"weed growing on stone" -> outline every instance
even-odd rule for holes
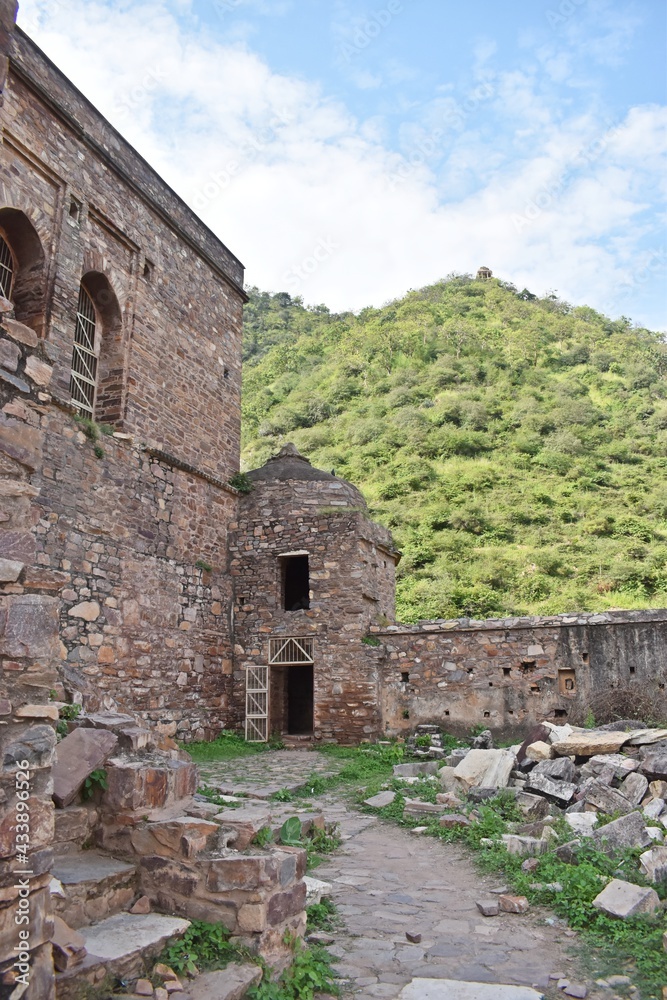
[[[307,919],[307,932],[320,931],[331,931],[335,930],[341,926],[342,922],[335,905],[333,901],[325,896],[320,903],[313,904],[306,909]]]
[[[338,825],[324,830],[315,828],[314,827],[309,836],[306,840],[305,845],[307,852],[307,870],[311,871],[319,865],[325,860],[325,856],[334,853],[341,845],[340,831]]]
[[[108,788],[107,775],[106,769],[94,769],[85,780],[81,791],[81,795],[84,800],[90,799],[94,796],[97,789],[104,791]]]
[[[198,794],[205,798],[208,801],[225,809],[233,809],[238,808],[243,804],[239,802],[230,802],[225,800],[218,790],[204,784],[198,787]]]
[[[263,848],[273,843],[274,840],[272,828],[265,826],[260,828],[252,839],[251,843]]]

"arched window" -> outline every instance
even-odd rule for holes
[[[99,348],[97,334],[97,321],[95,307],[90,295],[82,284],[80,288],[77,307],[70,389],[72,402],[78,409],[93,418],[97,383],[97,373]]]
[[[9,300],[11,297],[15,267],[12,253],[5,239],[0,234],[0,292],[3,297]]]
[[[123,354],[122,315],[117,298],[106,276],[100,272],[90,271],[85,274],[81,282],[76,314],[70,385],[71,403],[82,413],[101,422],[116,423],[121,420],[125,370]]]

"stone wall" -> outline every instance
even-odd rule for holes
[[[43,435],[40,425],[46,395],[30,375],[38,374],[42,384],[48,380],[49,366],[32,351],[38,341],[32,330],[15,328],[15,339],[5,336],[0,343],[0,537],[0,865],[0,996],[7,996],[22,983],[28,983],[23,1000],[51,1000],[55,995],[50,941],[53,923],[49,886],[54,826],[51,768],[56,740],[54,724],[59,712],[49,701],[49,693],[56,686],[59,657],[58,620],[60,603],[49,574],[35,570],[35,524],[38,517],[39,488],[31,481],[42,460]]]
[[[599,717],[611,706],[626,717],[653,711],[654,718],[667,718],[667,611],[662,610],[495,620],[423,622],[413,626],[398,625],[370,629],[383,645],[380,680],[383,732],[394,735],[411,730],[419,723],[438,723],[456,735],[480,724],[510,738],[520,736],[533,721],[543,719],[583,722],[589,710]]]
[[[243,269],[239,262],[18,28],[9,38],[9,71],[2,114],[3,157],[0,166],[0,226],[17,260],[14,297],[17,318],[34,328],[46,341],[54,372],[51,388],[55,400],[69,402],[70,373],[80,281],[83,277],[97,308],[101,339],[95,416],[137,436],[144,442],[224,481],[238,470],[240,422],[242,291]]]

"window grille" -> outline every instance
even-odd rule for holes
[[[96,317],[94,305],[90,296],[83,286],[81,286],[77,308],[76,326],[72,362],[70,389],[72,403],[81,411],[92,418],[93,414],[96,387],[98,359],[96,349]]]
[[[270,665],[282,665],[313,664],[313,638],[309,637],[289,637],[291,638],[270,639],[269,661]]]
[[[14,267],[13,258],[9,247],[5,240],[0,236],[0,292],[4,298],[10,299],[11,295],[14,271]]]

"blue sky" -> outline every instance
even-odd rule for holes
[[[667,132],[665,53],[667,7],[662,0],[481,0],[471,5],[439,0],[147,0],[23,0],[18,21],[246,264],[248,282],[340,309],[376,305],[450,273],[470,271],[485,263],[499,276],[539,293],[554,289],[564,298],[659,329],[667,328],[665,207]]]

